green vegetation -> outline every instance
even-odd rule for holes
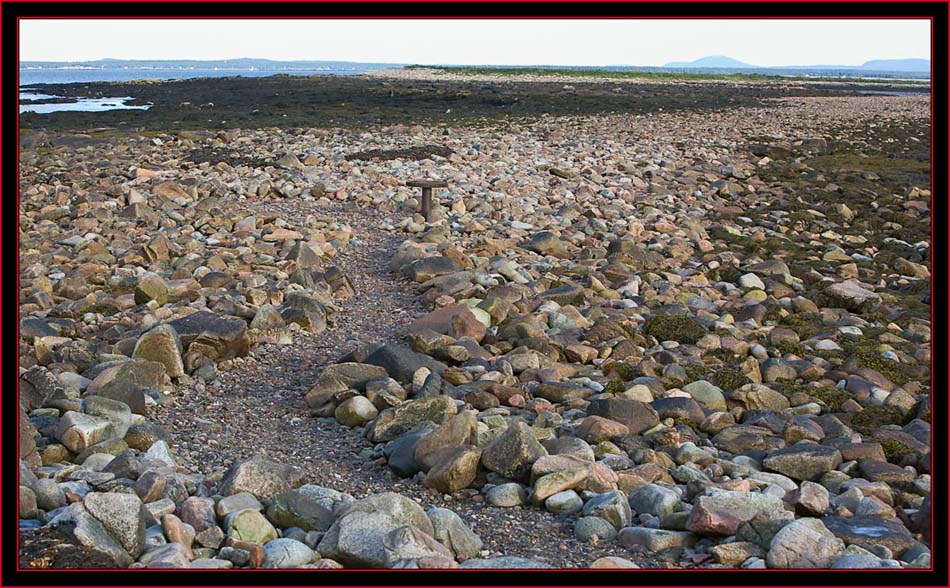
[[[851,427],[863,434],[872,434],[874,430],[887,425],[895,425],[902,426],[905,420],[902,414],[895,408],[886,406],[868,406],[854,416],[851,421]]]
[[[729,391],[737,389],[744,385],[751,383],[751,380],[743,373],[739,370],[733,367],[725,367],[716,372],[716,379],[718,387],[725,391]]]
[[[801,340],[806,340],[811,338],[820,332],[821,324],[820,316],[816,314],[790,314],[778,320],[780,326],[790,329],[796,333]]]
[[[809,395],[827,406],[833,412],[839,412],[843,403],[847,401],[850,397],[847,391],[831,386],[824,386],[817,388],[806,388],[805,392]]]
[[[478,76],[483,75],[508,76],[557,76],[587,78],[702,81],[709,80],[776,83],[793,82],[835,82],[851,84],[893,84],[929,87],[929,81],[919,80],[885,80],[865,78],[815,77],[803,76],[789,76],[741,73],[728,74],[638,71],[621,71],[601,69],[570,69],[515,67],[458,67],[411,65],[406,69],[429,69],[449,74]]]
[[[623,381],[630,381],[642,375],[637,368],[624,362],[612,362],[603,367],[604,374],[608,376],[615,374],[620,377]]]
[[[671,316],[657,315],[647,320],[643,328],[644,333],[655,338],[659,341],[676,341],[680,343],[694,344],[708,332],[696,320],[685,316]]]
[[[916,459],[919,457],[919,453],[915,451],[905,444],[895,439],[886,438],[888,439],[871,439],[868,441],[879,443],[882,447],[887,461],[897,464],[901,464],[904,458],[909,455]]]

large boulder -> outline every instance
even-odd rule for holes
[[[218,490],[220,494],[227,496],[243,492],[247,492],[260,499],[270,498],[275,495],[288,491],[302,484],[304,477],[303,471],[296,467],[279,463],[259,455],[235,464],[228,470],[220,484]]]
[[[589,415],[599,416],[619,422],[627,426],[631,434],[638,435],[655,426],[659,423],[659,418],[656,410],[648,404],[643,402],[626,398],[600,398],[591,401],[587,409]]]
[[[151,330],[139,337],[132,355],[135,359],[144,359],[160,363],[165,367],[165,372],[168,376],[176,378],[184,375],[184,366],[181,355],[182,345],[178,334],[170,324],[156,326]]]
[[[268,518],[276,524],[284,528],[297,527],[305,530],[326,531],[336,518],[336,514],[343,508],[354,501],[352,496],[334,490],[313,485],[305,485],[295,489],[275,496],[267,511]]]
[[[818,298],[818,303],[831,308],[842,308],[854,312],[860,313],[873,310],[881,304],[881,296],[868,289],[858,280],[850,279],[845,281],[831,285],[822,291]]]
[[[363,359],[363,362],[379,366],[385,369],[389,376],[404,384],[411,383],[414,373],[421,367],[427,367],[433,372],[441,374],[445,369],[446,365],[427,356],[420,354],[405,346],[393,344],[386,344],[375,350]]]
[[[145,414],[146,407],[145,400],[145,391],[149,389],[157,389],[164,384],[165,367],[160,363],[143,359],[131,359],[108,366],[95,377],[84,392],[84,396],[100,396],[122,402],[128,405],[133,413],[140,414]]]
[[[433,537],[452,551],[457,558],[468,559],[476,557],[483,547],[480,537],[469,528],[456,513],[448,509],[435,507],[430,509],[427,513],[434,530]]]
[[[506,430],[489,445],[485,448],[481,458],[482,465],[487,469],[498,473],[510,479],[526,479],[531,470],[532,464],[540,458],[547,455],[547,450],[540,444],[531,428],[524,421],[516,420],[510,424]]]
[[[332,559],[351,567],[382,568],[388,563],[384,543],[387,535],[395,529],[404,525],[411,525],[431,536],[434,532],[433,526],[420,506],[409,498],[393,493],[385,493],[371,496],[351,503],[343,509],[322,539],[317,548],[322,556]]]
[[[741,524],[752,519],[762,511],[771,512],[781,511],[786,508],[784,502],[778,497],[766,494],[710,489],[711,495],[697,497],[686,523],[686,529],[697,534],[726,536],[736,534]]]
[[[414,399],[380,412],[376,419],[369,424],[366,429],[366,435],[369,440],[375,443],[391,441],[397,437],[409,432],[428,422],[439,424],[444,422],[456,414],[458,409],[455,403],[450,397],[444,396]]]
[[[762,463],[765,468],[797,480],[817,481],[822,475],[837,468],[843,461],[840,451],[836,448],[811,444],[800,443],[793,446],[773,451],[766,456]]]
[[[133,557],[138,557],[144,550],[145,546],[146,512],[143,504],[137,495],[133,494],[89,492],[82,501],[87,512],[97,519],[102,525],[118,542],[127,553]]]
[[[199,353],[213,361],[219,361],[246,356],[249,351],[250,341],[247,332],[247,324],[243,319],[221,316],[209,311],[200,311],[167,323],[178,333],[184,351],[191,353]]]
[[[804,518],[792,522],[781,529],[772,540],[766,561],[769,568],[829,568],[845,551],[845,543],[826,528],[820,519]]]

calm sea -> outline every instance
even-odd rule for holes
[[[233,76],[252,77],[263,77],[281,74],[296,75],[355,75],[369,72],[387,67],[369,64],[344,68],[306,69],[259,69],[237,68],[230,69],[222,68],[196,69],[170,68],[134,68],[120,67],[112,68],[106,67],[90,69],[68,68],[19,69],[19,87],[27,87],[35,84],[52,83],[96,82],[100,81],[119,82],[144,79],[153,80],[172,80],[207,77],[229,77]]]
[[[122,82],[136,80],[174,80],[213,77],[264,77],[282,74],[303,76],[318,75],[357,75],[389,67],[385,65],[369,64],[356,64],[343,67],[329,67],[308,69],[284,68],[173,68],[101,67],[89,68],[69,67],[19,68],[20,99],[24,101],[56,97],[51,95],[30,92],[30,88],[38,84],[56,84],[94,82]],[[80,99],[76,102],[65,104],[20,104],[20,113],[30,111],[40,114],[62,111],[96,111],[135,108],[147,110],[148,106],[133,107],[125,104],[129,97],[108,97],[93,99]]]

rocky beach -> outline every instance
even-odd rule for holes
[[[870,96],[834,84],[462,79],[414,69],[329,80],[280,76],[249,82],[226,80],[40,88],[58,96],[120,95],[155,104],[148,110],[22,116],[19,161],[19,560],[22,568],[359,569],[549,568],[806,569],[930,568],[931,562],[930,95]],[[425,219],[414,179],[444,180]]]

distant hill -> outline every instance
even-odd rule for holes
[[[930,72],[931,68],[931,64],[930,60],[924,59],[890,59],[886,60],[873,60],[865,62],[861,67],[863,69],[892,71],[925,72]]]
[[[701,58],[694,61],[686,62],[669,62],[662,67],[683,68],[754,68],[758,66],[748,64],[727,56],[719,55],[714,55]]]
[[[776,73],[780,70],[793,70],[797,71],[812,70],[831,71],[850,70],[856,72],[889,72],[930,73],[930,60],[924,59],[888,59],[870,60],[861,65],[793,65],[764,67],[747,64],[728,56],[714,55],[687,62],[672,62],[665,64],[662,68],[689,69],[744,70],[762,70],[768,73]]]

